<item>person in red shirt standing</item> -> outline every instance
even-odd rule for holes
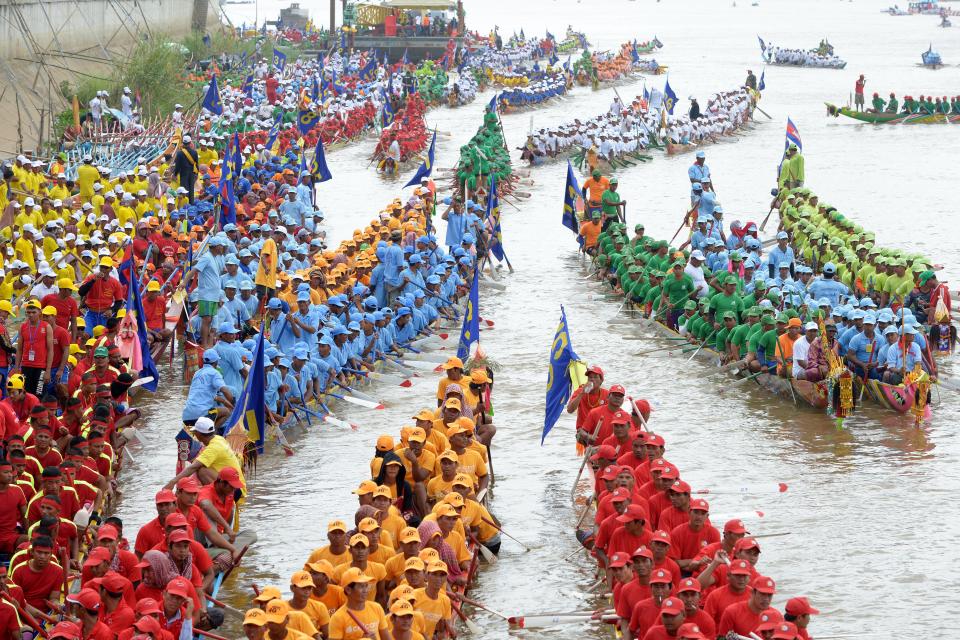
[[[279,81],[274,76],[273,72],[269,72],[265,82],[265,86],[268,103],[272,105],[277,101],[277,89],[279,86]]]
[[[152,279],[147,285],[147,292],[142,301],[143,308],[145,316],[144,320],[148,330],[148,338],[151,344],[169,338],[172,332],[165,328],[168,299],[166,295],[160,293],[161,283]]]
[[[82,640],[114,640],[114,634],[109,627],[100,620],[102,604],[100,596],[93,588],[83,588],[78,593],[67,595],[66,602],[71,615],[79,620],[82,632]]]
[[[629,414],[621,410],[625,396],[625,388],[620,385],[612,385],[606,397],[606,402],[591,410],[588,414],[584,422],[577,432],[577,439],[581,444],[590,445],[601,443],[612,434],[612,424],[614,419],[629,419]]]
[[[19,339],[17,347],[16,362],[12,373],[21,373],[24,378],[24,388],[29,392],[41,396],[45,385],[52,380],[51,376],[53,361],[53,333],[48,324],[41,319],[41,306],[36,300],[30,300],[26,306],[26,319],[19,327]]]
[[[685,608],[682,600],[677,597],[669,597],[664,600],[661,605],[659,619],[660,624],[651,627],[643,636],[643,640],[670,640],[676,637],[679,629],[684,622],[685,618]]]
[[[64,571],[59,565],[53,562],[54,542],[49,536],[39,536],[32,541],[30,548],[30,559],[20,564],[14,568],[11,578],[13,582],[21,588],[28,606],[35,612],[47,612],[51,608],[46,604],[47,600],[57,601],[64,582]]]
[[[859,78],[855,81],[855,107],[857,111],[864,111],[864,95],[865,83],[866,83],[864,74],[860,74]]]
[[[77,290],[76,284],[69,278],[59,278],[58,283],[59,292],[46,295],[40,301],[43,307],[52,306],[57,310],[56,317],[56,325],[65,329],[73,336],[76,332],[76,320],[79,315],[79,307],[72,294]]]
[[[152,243],[150,236],[150,227],[147,220],[142,220],[137,223],[135,235],[132,244],[132,251],[134,255],[140,262],[147,258],[147,253]],[[156,257],[156,248],[151,250],[151,262],[155,261]]]
[[[568,413],[577,413],[576,428],[578,435],[584,424],[590,411],[606,403],[607,390],[602,388],[604,372],[599,366],[593,365],[586,370],[587,382],[576,389],[571,396],[566,408]],[[583,445],[578,441],[578,452],[582,452]]]
[[[42,319],[47,322],[53,333],[53,341],[52,348],[53,352],[50,382],[55,385],[59,382],[60,375],[66,368],[69,356],[69,348],[72,342],[71,334],[69,330],[59,325],[58,320],[59,309],[49,304],[42,309]],[[65,385],[62,391],[66,391]]]
[[[788,622],[794,623],[797,628],[797,636],[803,640],[809,640],[810,636],[807,630],[810,622],[810,616],[819,614],[819,611],[811,606],[807,597],[795,597],[790,599],[786,602],[784,619]]]
[[[14,470],[12,465],[8,460],[0,459],[0,553],[7,554],[12,554],[21,538],[26,525],[26,498],[21,488],[14,481]]]
[[[752,580],[749,599],[730,605],[724,610],[717,628],[717,635],[725,635],[731,631],[741,635],[747,636],[754,630],[759,623],[761,614],[769,608],[775,591],[775,582],[770,578],[758,575]]]
[[[97,272],[89,276],[80,286],[78,291],[88,309],[85,315],[85,331],[92,336],[94,328],[98,326],[105,326],[109,316],[116,312],[122,305],[124,301],[123,287],[117,279],[113,278],[110,274],[115,265],[113,260],[109,257],[102,257],[99,262]]]
[[[696,624],[707,638],[715,638],[716,624],[710,616],[700,609],[701,595],[701,586],[698,580],[691,578],[686,578],[681,581],[676,593],[684,605],[684,622]]]

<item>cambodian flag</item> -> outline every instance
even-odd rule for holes
[[[788,118],[786,129],[785,149],[788,148],[790,143],[796,144],[799,150],[802,151],[802,143],[798,129],[789,117]]]

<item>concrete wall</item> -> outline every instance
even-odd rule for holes
[[[35,57],[34,44],[27,40],[18,27],[25,22],[41,50],[83,52],[101,58],[98,42],[115,51],[130,43],[137,32],[147,25],[151,31],[179,36],[189,32],[195,15],[203,20],[217,20],[216,5],[207,8],[208,0],[0,0],[0,57],[9,60]]]

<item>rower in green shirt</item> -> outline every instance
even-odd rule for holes
[[[609,188],[602,193],[601,200],[604,219],[612,219],[616,221],[625,220],[625,207],[626,201],[622,200],[617,192],[618,180],[615,176],[609,179]]]
[[[720,328],[715,334],[713,342],[713,348],[720,353],[725,355],[729,353],[728,342],[732,334],[738,325],[733,311],[726,311],[721,314],[722,324]]]
[[[715,328],[719,328],[719,319],[726,311],[732,311],[735,316],[735,320],[738,320],[743,310],[743,302],[740,296],[736,293],[736,289],[738,280],[733,274],[720,274],[717,280],[722,280],[721,284],[723,288],[721,292],[713,295],[710,300],[710,304],[709,309],[714,319],[713,322]]]
[[[746,323],[738,325],[731,334],[729,339],[730,345],[730,357],[735,360],[744,357],[748,350],[748,338],[754,327],[759,325],[760,309],[757,307],[751,307],[745,311]]]
[[[691,277],[684,272],[685,265],[684,261],[679,260],[673,263],[671,273],[665,278],[662,286],[661,307],[668,307],[667,323],[669,327],[676,329],[676,321],[682,311],[681,304],[694,293],[695,288]]]

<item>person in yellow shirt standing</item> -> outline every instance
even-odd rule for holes
[[[278,257],[277,243],[269,233],[270,229],[269,225],[263,225],[262,230],[265,239],[260,250],[258,269],[254,281],[262,304],[274,297],[276,289]],[[281,231],[275,232],[282,243],[285,234]]]
[[[66,175],[61,171],[57,173],[50,172],[54,175],[56,180],[47,192],[52,200],[66,200],[70,195],[70,190],[66,183]]]
[[[350,568],[341,574],[340,583],[347,600],[345,605],[336,611],[330,619],[328,640],[360,640],[366,638],[372,638],[382,640],[392,640],[383,608],[375,602],[369,601],[368,596],[373,579],[365,575],[358,568]]]
[[[116,206],[115,212],[117,221],[121,227],[127,223],[136,224],[138,217],[133,207],[135,201],[134,196],[130,193],[124,192],[122,196],[122,202]]]
[[[330,563],[332,567],[349,562],[351,558],[347,543],[347,532],[348,528],[345,522],[341,520],[333,520],[328,523],[328,527],[327,536],[329,544],[316,549],[311,553],[305,566],[307,569],[309,564],[321,561],[326,561]]]
[[[93,164],[93,157],[88,154],[83,157],[83,164],[77,170],[77,182],[79,189],[79,195],[83,201],[89,201],[94,194],[93,185],[101,177],[99,172]]]
[[[100,215],[102,209],[105,201],[103,193],[104,189],[103,184],[98,182],[93,185],[94,195],[91,197],[90,202],[96,215]]]
[[[33,231],[32,226],[28,225],[21,233],[15,244],[15,257],[28,265],[29,269],[29,273],[36,273],[35,243],[41,240],[42,236],[37,232]]]

